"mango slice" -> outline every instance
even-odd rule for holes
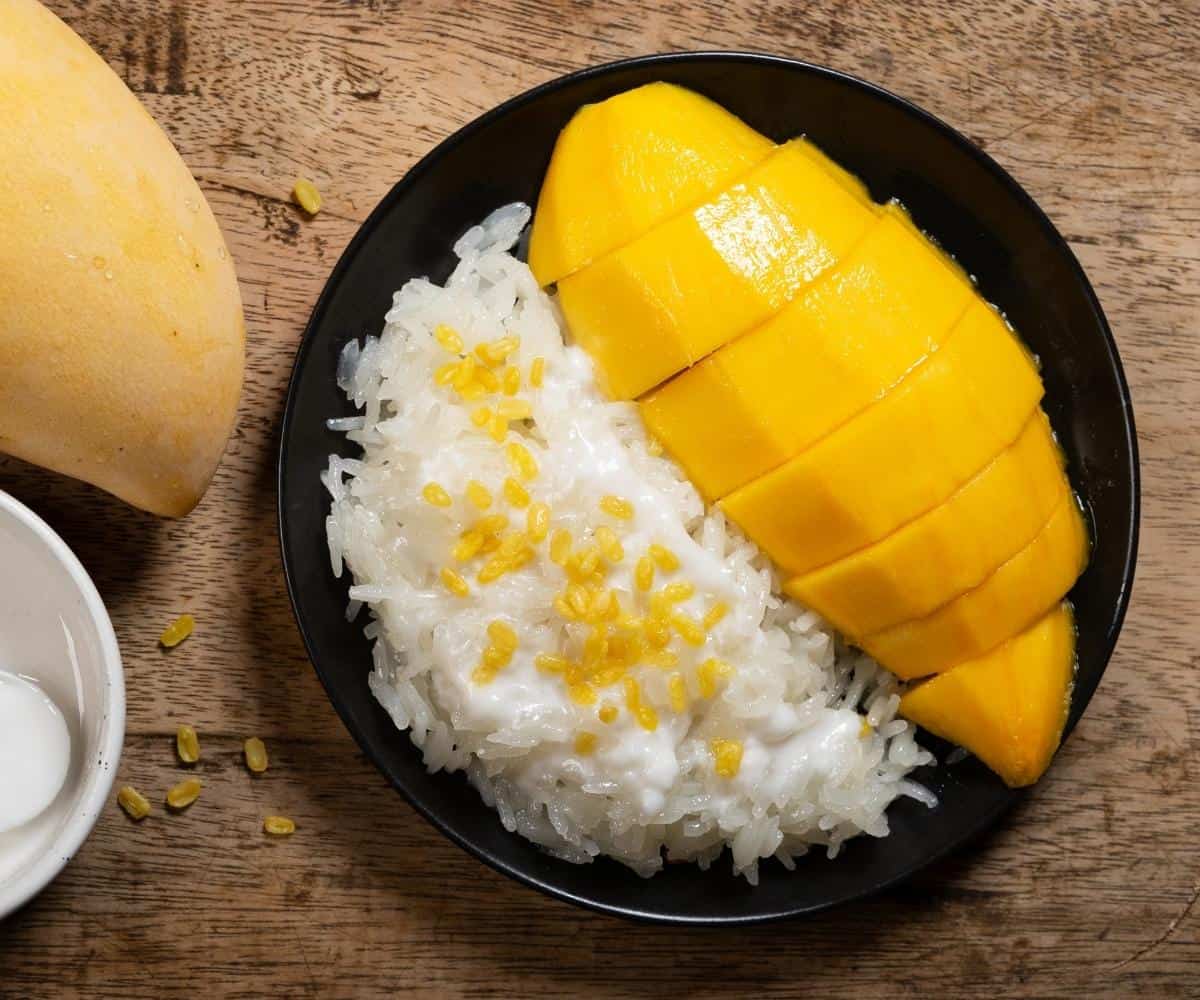
[[[826,171],[851,194],[856,198],[869,203],[872,199],[869,191],[863,181],[825,153],[810,139],[804,136],[806,140],[798,150],[813,160]]]
[[[787,574],[797,576],[870,545],[940,504],[1017,437],[1042,396],[1042,385],[1032,360],[998,315],[980,299],[974,302],[943,346],[880,401],[794,459],[727,496],[720,506]]]
[[[644,420],[708,500],[717,499],[793,457],[876,401],[943,342],[972,299],[972,285],[958,267],[924,238],[901,208],[892,204],[839,266],[824,275],[773,318],[655,390],[640,403]]]
[[[642,394],[773,315],[811,281],[842,259],[877,217],[877,207],[856,197],[800,148],[805,144],[800,140],[779,148],[745,177],[699,207],[665,222],[633,242],[558,282],[559,300],[575,340],[590,353],[606,391],[616,399],[632,399]]]
[[[1068,712],[1075,665],[1075,630],[1070,606],[1063,603],[1029,628],[989,653],[918,685],[901,697],[899,713],[933,733],[969,749],[1011,787],[1029,786],[1044,773],[1061,739]]]
[[[672,215],[690,209],[737,179],[769,154],[775,145],[718,105],[693,92],[665,83],[652,83],[581,108],[562,131],[556,143],[538,201],[530,243],[529,264],[543,287],[558,281],[593,260],[636,239]]]
[[[927,615],[956,596],[975,587],[1037,536],[1068,489],[1062,457],[1045,415],[1036,410],[1016,441],[948,500],[873,546],[786,583],[785,592],[817,611],[851,639]]]
[[[1041,532],[1028,546],[1001,566],[979,586],[963,594],[926,617],[864,637],[856,643],[900,677],[910,679],[944,671],[983,654],[1029,626],[1069,590],[1087,563],[1090,542],[1078,500],[1068,491]]]

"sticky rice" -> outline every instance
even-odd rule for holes
[[[833,858],[847,838],[888,835],[887,806],[903,794],[932,806],[934,797],[907,775],[933,758],[916,744],[912,725],[896,717],[898,682],[866,656],[845,646],[815,614],[784,597],[768,560],[714,509],[709,511],[681,471],[646,435],[635,406],[602,398],[586,354],[570,345],[554,303],[511,251],[530,216],[524,205],[501,208],[456,243],[457,267],[444,286],[414,278],[396,293],[381,336],[346,346],[336,379],[362,415],[329,421],[363,452],[357,459],[332,455],[323,479],[332,499],[326,530],[334,573],[351,573],[350,616],[368,606],[374,662],[368,683],[377,699],[420,750],[430,771],[463,771],[504,825],[568,862],[584,863],[605,854],[650,877],[668,861],[693,861],[706,868],[729,847],[734,871],[756,883],[760,859],[776,857],[785,865],[818,844]],[[517,342],[493,367],[497,379],[520,380],[518,391],[464,400],[452,382],[465,354]],[[524,553],[493,578],[484,552],[460,560],[483,518],[506,519],[516,540],[497,550]],[[504,400],[523,402],[500,442],[494,417]],[[589,567],[595,552],[597,587],[570,589]],[[657,646],[654,615],[665,623],[670,645]],[[511,448],[516,443],[534,462],[523,471]],[[542,504],[549,523],[534,527],[535,506]]]

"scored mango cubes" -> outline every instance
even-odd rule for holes
[[[743,178],[690,211],[676,217],[558,282],[559,300],[575,340],[591,354],[602,386],[616,399],[634,399],[776,313],[802,288],[843,259],[877,217],[877,208],[831,177],[816,159],[801,152],[803,139],[779,148]]]
[[[786,573],[798,575],[870,545],[941,503],[1016,438],[1041,398],[1042,386],[1032,360],[995,312],[980,301],[969,309],[943,346],[878,403],[794,459],[727,496],[719,505]]]
[[[972,299],[972,289],[964,273],[921,235],[901,207],[890,205],[840,266],[815,283],[772,319],[654,390],[640,402],[645,423],[682,465],[706,499],[715,500],[788,460],[875,402],[941,345]]]
[[[529,264],[540,284],[551,285],[599,257],[630,242],[678,212],[694,207],[741,176],[771,153],[776,145],[715,103],[689,90],[665,83],[652,83],[581,108],[559,135],[542,187],[530,240]]]

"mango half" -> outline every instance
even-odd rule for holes
[[[209,205],[168,139],[117,76],[78,36],[35,0],[15,0],[5,5],[0,50],[0,280],[0,450],[92,483],[147,511],[176,517],[187,513],[201,497],[220,459],[233,422],[242,380],[244,336],[241,302],[232,262]]]

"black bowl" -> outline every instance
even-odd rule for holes
[[[317,478],[330,453],[347,449],[343,436],[326,430],[325,419],[353,412],[333,383],[337,356],[348,339],[379,332],[394,289],[416,275],[443,281],[452,267],[451,246],[462,232],[499,205],[519,199],[534,205],[556,135],[578,107],[657,79],[671,81],[704,93],[777,141],[805,133],[868,183],[876,199],[895,197],[977,278],[983,294],[1001,307],[1042,361],[1048,413],[1069,457],[1070,477],[1089,508],[1096,542],[1090,565],[1072,592],[1079,629],[1079,668],[1069,725],[1073,726],[1089,702],[1114,647],[1132,584],[1137,543],[1139,495],[1137,453],[1130,399],[1116,348],[1096,297],[1069,247],[1027,193],[992,160],[957,132],[922,110],[874,86],[839,73],[782,58],[750,54],[702,53],[644,57],[575,73],[514,98],[443,141],[396,185],[366,221],[343,255],[319,300],[299,349],[284,415],[279,466],[279,514],[286,579],[307,649],[337,711],[364,751],[418,810],[454,841],[502,872],[562,899],[625,916],[680,923],[737,923],[811,912],[893,885],[990,826],[1016,796],[973,757],[915,775],[940,797],[934,810],[904,798],[890,808],[891,836],[853,840],[835,862],[814,851],[791,873],[774,861],[763,863],[757,888],[731,875],[724,860],[706,873],[691,865],[672,865],[648,882],[608,859],[580,867],[553,859],[509,832],[460,775],[427,774],[417,752],[368,692],[369,648],[359,625],[345,622],[346,583],[331,576],[323,533],[328,504]]]

